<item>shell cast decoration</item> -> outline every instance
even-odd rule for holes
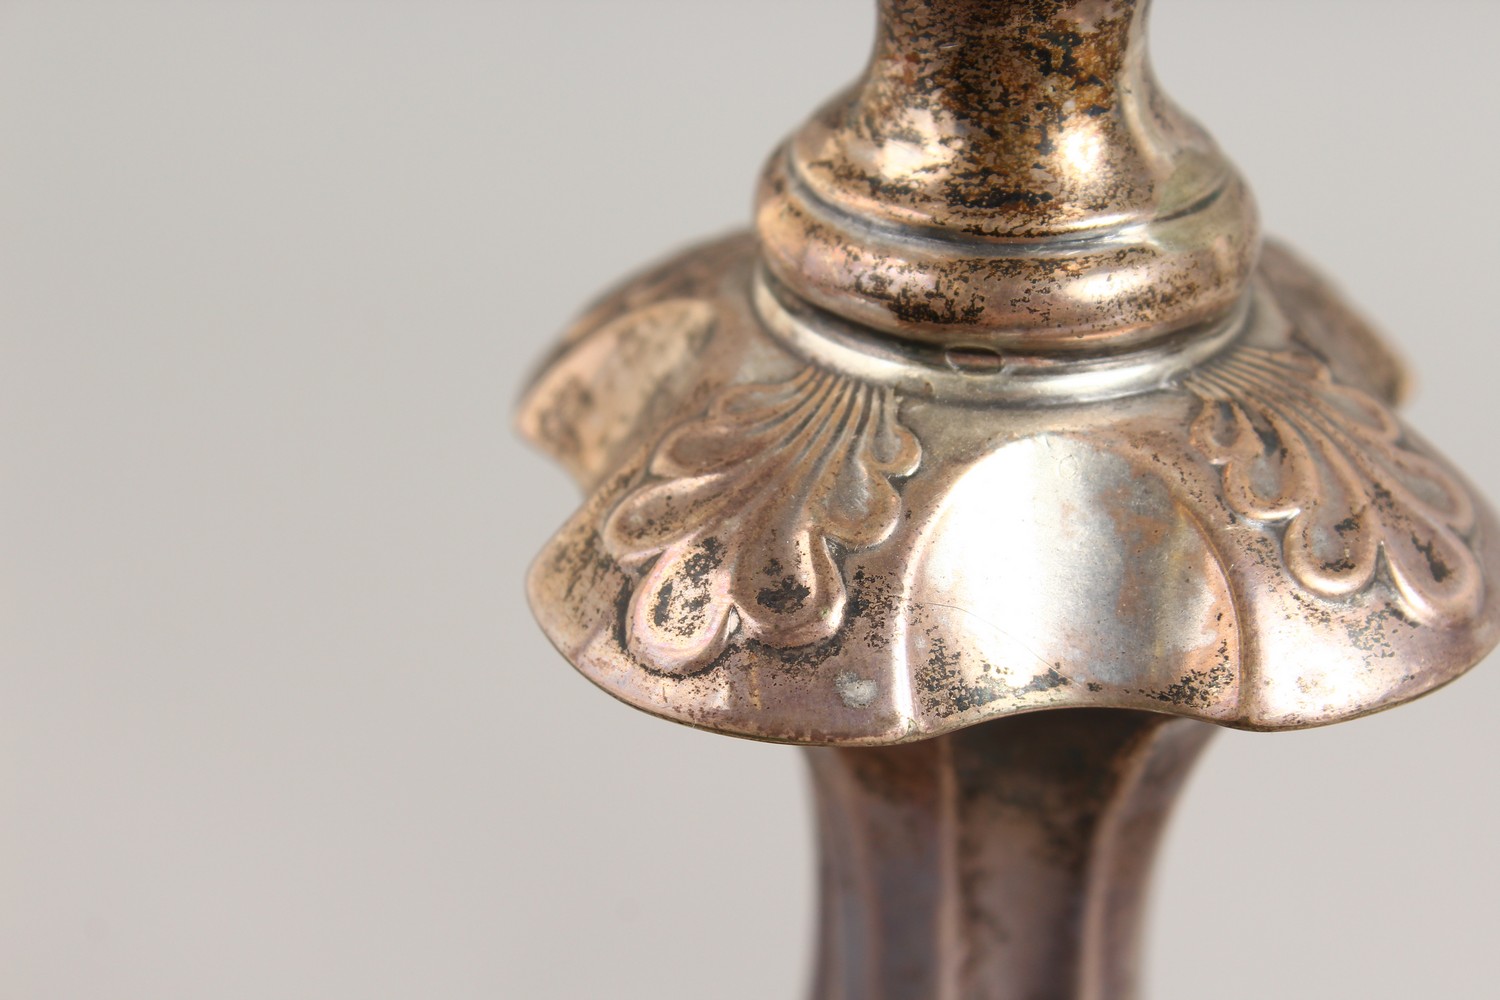
[[[1478,563],[1465,538],[1475,528],[1476,508],[1465,488],[1437,463],[1407,446],[1401,426],[1388,408],[1363,392],[1335,382],[1321,360],[1307,354],[1243,347],[1186,377],[1185,385],[1205,402],[1191,429],[1192,443],[1221,470],[1224,499],[1234,513],[1251,521],[1284,525],[1282,545],[1285,570],[1301,587],[1324,599],[1345,601],[1370,589],[1383,570],[1406,612],[1423,625],[1449,625],[1474,618],[1482,607],[1483,583]]]
[[[843,625],[847,596],[840,563],[841,553],[878,546],[893,534],[901,514],[903,500],[891,481],[914,473],[922,456],[917,439],[898,422],[898,401],[892,392],[810,366],[785,383],[738,385],[720,395],[704,417],[674,428],[653,450],[645,479],[616,506],[604,524],[603,541],[622,566],[640,573],[631,597],[625,625],[630,651],[651,669],[679,676],[709,668],[735,636],[786,649],[831,639]]]

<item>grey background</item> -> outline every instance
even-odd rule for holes
[[[628,712],[578,678],[538,636],[521,599],[523,565],[576,502],[571,485],[513,438],[509,414],[524,373],[583,301],[632,269],[690,239],[745,222],[754,174],[775,140],[861,65],[869,42],[869,0],[487,3],[306,0],[123,2],[3,0],[0,20],[0,998],[257,998],[775,998],[802,994],[811,922],[810,823],[797,751],[702,735]],[[1161,0],[1154,41],[1163,80],[1217,135],[1256,185],[1268,225],[1322,264],[1391,332],[1422,377],[1409,416],[1492,496],[1500,496],[1496,448],[1494,50],[1500,4]],[[1148,955],[1153,997],[1487,997],[1500,912],[1494,771],[1500,672],[1492,662],[1436,698],[1343,728],[1277,737],[1224,733],[1202,764],[1166,846]]]

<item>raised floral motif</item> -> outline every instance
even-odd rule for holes
[[[1441,464],[1410,447],[1392,411],[1369,395],[1334,381],[1324,363],[1308,354],[1243,347],[1187,376],[1184,384],[1205,402],[1191,429],[1193,444],[1221,469],[1224,498],[1234,513],[1250,520],[1284,524],[1283,557],[1288,574],[1308,591],[1330,600],[1348,599],[1368,589],[1383,574],[1411,618],[1426,624],[1446,624],[1469,619],[1478,612],[1483,594],[1483,579],[1465,536],[1474,529],[1475,507],[1464,487]]]
[[[898,523],[903,503],[891,480],[912,474],[920,463],[920,445],[897,419],[898,402],[892,392],[811,367],[782,384],[737,386],[721,394],[704,417],[669,431],[649,459],[648,478],[616,507],[604,524],[604,543],[623,566],[642,569],[630,600],[626,625],[628,645],[646,664],[668,673],[690,673],[712,664],[735,634],[777,647],[796,647],[828,640],[841,628],[848,599],[840,565],[842,552],[873,547],[888,539]]]

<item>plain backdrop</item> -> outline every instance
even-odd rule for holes
[[[613,281],[687,241],[745,223],[755,173],[774,142],[862,65],[871,36],[869,0],[551,0],[547,3],[434,0],[0,0],[0,1000],[382,1000],[386,998],[761,1000],[802,996],[811,950],[813,854],[799,752],[691,732],[628,711],[573,674],[533,627],[521,594],[524,565],[577,502],[562,474],[515,439],[510,416],[523,376],[578,307]],[[1456,0],[1159,0],[1153,43],[1166,86],[1213,131],[1255,184],[1268,226],[1322,264],[1391,334],[1420,375],[1409,417],[1491,496],[1498,496],[1495,55],[1500,3]],[[1147,952],[1152,998],[1492,997],[1500,896],[1496,855],[1499,662],[1433,697],[1392,713],[1315,733],[1218,736],[1165,843]]]

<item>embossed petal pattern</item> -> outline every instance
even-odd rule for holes
[[[921,458],[918,442],[897,420],[897,401],[891,392],[810,367],[785,383],[738,386],[721,395],[705,417],[671,430],[652,453],[648,480],[617,505],[604,524],[604,543],[624,567],[643,567],[626,616],[627,641],[640,661],[666,673],[688,673],[710,666],[736,634],[777,647],[803,646],[832,638],[842,625],[847,598],[838,551],[870,548],[891,536],[903,503],[889,480],[913,474]]]
[[[1244,347],[1188,377],[1185,384],[1206,402],[1192,429],[1193,444],[1220,467],[1226,503],[1240,516],[1260,522],[1285,522],[1283,549],[1287,571],[1301,586],[1324,599],[1348,599],[1374,584],[1382,565],[1408,614],[1424,624],[1450,624],[1474,618],[1482,604],[1483,583],[1478,563],[1465,538],[1475,525],[1475,505],[1464,487],[1436,461],[1408,447],[1400,424],[1388,408],[1363,392],[1334,382],[1326,365],[1311,355]]]
[[[1500,597],[1480,576],[1500,572],[1500,524],[1467,484],[1386,409],[1400,375],[1368,332],[1339,330],[1350,321],[1335,295],[1293,261],[1260,275],[1238,339],[1132,397],[1059,406],[965,397],[961,403],[922,392],[920,378],[876,382],[818,363],[760,323],[753,240],[738,238],[684,257],[621,291],[584,324],[536,381],[521,426],[572,469],[590,496],[533,566],[527,592],[554,644],[590,679],[626,702],[669,719],[754,738],[822,745],[898,744],[1041,708],[1106,707],[1164,711],[1254,730],[1296,729],[1347,719],[1405,702],[1458,677],[1500,641]],[[576,438],[556,431],[580,387],[594,400]],[[939,369],[912,359],[912,374],[930,378]]]

